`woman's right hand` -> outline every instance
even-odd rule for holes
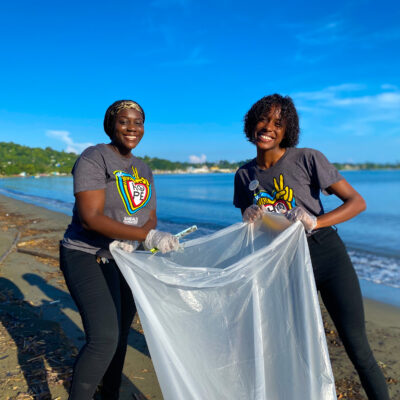
[[[170,251],[174,251],[178,250],[179,246],[179,240],[175,236],[168,232],[159,231],[154,229],[149,231],[146,237],[144,244],[145,247],[150,250],[151,249],[156,248],[164,254]]]
[[[311,233],[315,228],[317,224],[317,217],[307,212],[303,207],[299,206],[296,207],[288,211],[286,214],[287,219],[292,222],[301,221],[307,233]]]
[[[243,213],[243,222],[253,223],[262,218],[263,212],[262,208],[254,204],[245,209]]]

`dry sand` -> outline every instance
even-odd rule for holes
[[[0,195],[0,399],[66,399],[74,359],[80,346],[84,343],[84,336],[79,315],[66,287],[58,267],[58,244],[71,217],[5,197]],[[389,384],[392,400],[400,400],[400,309],[365,299],[367,328],[372,348]],[[161,394],[138,318],[136,316],[131,330],[120,400],[133,399],[133,392],[142,398],[162,400]],[[365,399],[356,374],[330,321],[323,309],[327,338],[339,399]]]

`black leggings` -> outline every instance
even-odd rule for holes
[[[118,399],[119,390],[126,351],[129,330],[136,310],[131,290],[113,260],[106,264],[97,263],[95,256],[84,252],[70,249],[60,246],[60,266],[70,293],[76,304],[81,316],[86,336],[86,343],[80,351],[75,363],[69,399],[74,400],[91,400],[97,388],[102,379],[101,393],[103,398],[109,400]]]
[[[342,241],[333,228],[324,228],[308,238],[309,247],[314,273],[317,288],[328,311],[336,327],[348,355],[358,372],[362,385],[370,400],[388,400],[389,396],[385,379],[374,357],[366,335],[363,304],[358,278]]]

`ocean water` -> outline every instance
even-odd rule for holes
[[[400,289],[400,170],[385,170],[381,171],[346,171],[341,174],[360,192],[367,202],[367,210],[355,218],[338,226],[338,230],[346,245],[360,278],[381,285]],[[191,238],[212,232],[242,220],[240,211],[232,205],[234,174],[188,174],[186,175],[155,175],[155,182],[157,197],[157,212],[159,220],[159,228],[176,233],[191,225],[195,224],[199,227],[198,231],[192,234]],[[44,177],[38,178],[29,177],[25,178],[8,178],[0,179],[0,193],[17,199],[71,215],[74,200],[71,177]],[[321,196],[326,211],[340,205],[340,200],[333,196]]]

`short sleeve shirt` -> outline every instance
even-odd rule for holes
[[[99,144],[85,150],[77,160],[72,170],[74,186],[74,194],[84,191],[98,190],[105,189],[104,215],[122,223],[140,227],[147,221],[150,215],[150,211],[156,209],[156,196],[153,176],[150,168],[143,161],[132,155],[128,158],[122,156],[114,151],[108,144]],[[64,236],[63,245],[66,247],[104,256],[110,256],[108,249],[109,244],[113,240],[95,232],[84,229],[80,221],[78,211],[75,202],[72,220]]]
[[[243,210],[252,204],[256,204],[265,207],[270,211],[284,213],[297,206],[302,206],[311,214],[318,216],[324,213],[323,207],[320,198],[320,193],[336,182],[340,181],[343,177],[321,152],[313,149],[303,148],[287,148],[284,154],[275,165],[267,169],[261,169],[257,164],[255,159],[244,165],[236,172],[234,187],[234,205]],[[249,184],[254,181],[253,185]]]

